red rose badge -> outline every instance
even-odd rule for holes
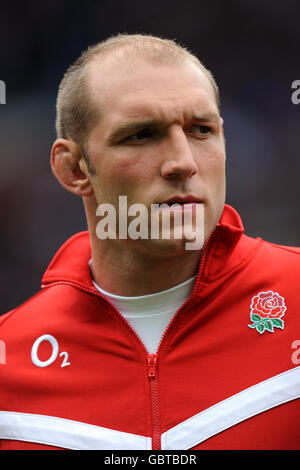
[[[270,332],[274,332],[274,328],[284,329],[284,322],[282,319],[285,313],[286,309],[285,302],[284,298],[277,293],[272,291],[267,292],[261,292],[257,295],[253,297],[251,302],[250,309],[250,317],[253,323],[248,325],[250,328],[254,328],[261,334],[266,330]]]

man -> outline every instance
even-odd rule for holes
[[[211,73],[189,52],[172,41],[141,35],[120,35],[88,49],[67,71],[59,89],[57,104],[57,139],[52,146],[51,165],[56,178],[66,189],[83,198],[89,231],[74,236],[61,247],[43,276],[41,292],[18,308],[1,317],[0,336],[7,346],[7,363],[1,366],[0,417],[0,436],[2,449],[197,449],[299,449],[300,397],[300,374],[293,348],[299,336],[299,303],[296,284],[300,274],[299,249],[277,246],[244,235],[242,222],[234,209],[225,204],[225,143],[219,107],[218,88]],[[139,206],[145,217],[138,219],[146,236],[128,236],[134,211],[120,217],[124,201],[130,209]],[[187,249],[187,242],[203,231],[204,246]],[[160,222],[157,236],[151,236],[151,208]],[[178,233],[175,222],[176,215],[191,215],[186,218]],[[111,208],[115,210],[116,220],[107,217],[104,231],[103,217]],[[173,223],[166,227],[161,220],[166,213]]]

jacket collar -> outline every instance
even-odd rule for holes
[[[257,240],[244,236],[244,228],[241,219],[237,212],[230,206],[226,204],[219,222],[216,227],[207,244],[203,268],[202,279],[208,282],[221,277],[232,271],[247,259],[256,248],[259,243]],[[63,244],[54,257],[48,267],[42,279],[42,287],[46,286],[52,283],[70,283],[79,285],[83,288],[95,291],[92,281],[88,262],[91,257],[91,249],[89,231],[84,231],[73,236]]]
[[[207,250],[205,258],[202,276],[202,280],[206,282],[210,282],[226,275],[236,269],[252,257],[254,253],[260,246],[260,240],[248,237],[244,233],[244,227],[241,219],[238,213],[230,205],[225,205],[221,218],[210,238],[207,244]]]

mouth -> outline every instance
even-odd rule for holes
[[[182,205],[189,204],[198,204],[203,203],[203,200],[199,198],[192,196],[188,196],[190,195],[182,197],[180,196],[176,196],[169,199],[159,204],[167,204],[170,206],[174,204],[178,204]]]
[[[170,207],[174,211],[178,210],[181,211],[187,211],[191,210],[193,211],[197,209],[197,205],[199,204],[203,204],[203,200],[194,196],[188,195],[183,197],[179,196],[176,196],[169,199],[160,203],[160,207],[163,204],[169,206],[165,208],[167,211]],[[164,210],[163,206],[159,209]]]

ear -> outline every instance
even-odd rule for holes
[[[84,158],[78,145],[72,140],[59,138],[55,141],[51,150],[51,167],[54,174],[57,179],[64,188],[73,193],[80,196],[90,196],[93,194],[93,190]]]

